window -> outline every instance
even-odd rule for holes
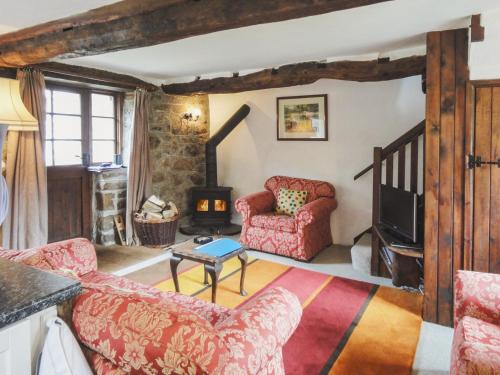
[[[92,131],[92,162],[95,163],[111,161],[116,149],[116,124],[115,103],[115,99],[113,95],[100,94],[92,93],[91,96],[92,119],[91,123]]]
[[[50,86],[46,91],[46,116],[45,153],[47,166],[80,165],[85,161],[91,163],[111,162],[115,153],[119,152],[117,104],[121,97],[115,93],[68,87]]]

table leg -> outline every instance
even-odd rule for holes
[[[241,266],[241,270],[240,289],[240,294],[241,296],[245,296],[248,294],[247,293],[244,289],[244,283],[248,258],[246,252],[244,252],[238,255],[238,259],[240,260]]]
[[[172,256],[170,259],[170,266],[176,292],[180,292],[179,284],[178,280],[177,269],[178,265],[182,260],[182,258],[176,256]]]
[[[219,276],[222,269],[222,264],[218,263],[215,263],[215,265],[205,265],[205,269],[208,274],[210,275],[212,283],[212,303],[216,303],[216,296],[218,281]]]
[[[204,285],[208,285],[208,274],[205,263],[204,265]]]

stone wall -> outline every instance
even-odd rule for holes
[[[189,215],[189,191],[191,187],[205,185],[205,150],[204,146],[209,136],[209,111],[207,95],[193,96],[188,97],[167,95],[157,91],[151,97],[150,120],[150,145],[153,164],[153,192],[164,200],[173,201],[178,207],[182,216]],[[200,114],[198,121],[187,121],[182,119],[182,114],[198,110]]]
[[[92,173],[93,179],[93,214],[92,237],[93,242],[107,246],[120,243],[114,224],[114,215],[120,214],[125,219],[125,214],[127,187],[127,170],[123,168],[121,169]]]

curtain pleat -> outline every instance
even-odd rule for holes
[[[3,247],[13,249],[24,249],[47,244],[48,228],[48,206],[46,169],[42,143],[45,126],[45,82],[42,73],[36,70],[18,70],[17,78],[20,82],[20,88],[21,96],[26,107],[39,122],[39,132],[25,132],[9,131],[7,141],[6,170],[6,180],[10,196],[9,201],[9,211],[6,219],[2,226],[3,232]]]
[[[127,202],[126,223],[127,245],[139,244],[133,225],[133,213],[140,208],[144,200],[151,195],[152,187],[152,170],[149,145],[149,106],[150,96],[148,92],[138,88],[135,93],[135,103],[133,128],[131,134],[131,149],[128,170]]]

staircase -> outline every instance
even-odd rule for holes
[[[367,233],[371,233],[371,228],[380,221],[380,185],[384,184],[408,190],[412,192],[417,192],[419,183],[419,176],[423,174],[418,172],[423,170],[424,165],[419,165],[419,142],[424,142],[425,119],[414,127],[385,147],[374,147],[373,158],[373,163],[368,166],[354,176],[354,180],[357,180],[373,169],[373,193],[372,216],[372,226],[355,237],[354,241],[355,245],[352,249],[353,258],[357,258],[357,262],[363,269],[363,262],[360,257],[367,253],[366,249]],[[371,236],[371,258],[370,262],[371,274],[375,276],[387,275],[379,254],[380,242],[377,235]],[[407,160],[407,152],[409,152],[409,168],[406,168]],[[394,160],[397,156],[397,169],[394,168]],[[365,244],[360,244],[362,239]]]

